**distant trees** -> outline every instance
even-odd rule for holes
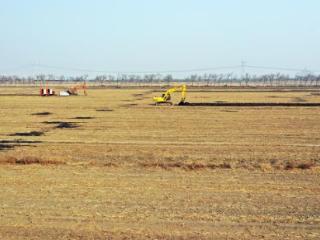
[[[153,83],[156,78],[156,74],[147,74],[145,75],[144,76],[144,81],[148,83]]]
[[[308,73],[310,74],[302,75],[297,75],[296,78],[298,83],[299,81],[299,86],[303,86],[306,85],[310,86],[314,85],[319,86],[320,76],[319,74],[318,76]]]
[[[164,81],[167,85],[171,85],[170,84],[173,80],[173,76],[170,74],[166,75],[163,79]]]
[[[248,73],[240,77],[236,76],[232,73],[217,74],[213,73],[199,74],[192,74],[183,78],[174,78],[174,76],[170,74],[161,75],[154,73],[141,75],[137,74],[104,74],[89,78],[89,75],[85,74],[77,76],[72,76],[48,74],[40,74],[33,76],[1,75],[0,76],[0,84],[34,84],[40,81],[78,82],[87,81],[91,81],[92,83],[96,83],[102,86],[106,84],[110,85],[114,84],[118,86],[125,83],[128,84],[133,84],[138,86],[142,84],[147,85],[170,85],[176,82],[184,82],[193,86],[199,85],[204,86],[262,86],[269,87],[292,86],[316,86],[320,87],[320,75],[316,75],[309,72],[305,72],[292,77],[288,75],[279,73],[274,73],[259,75],[251,75]]]

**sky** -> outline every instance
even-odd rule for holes
[[[320,1],[316,0],[197,0],[60,0],[0,0],[0,74],[30,75],[40,73],[67,74],[99,74],[111,72],[159,72],[215,68],[226,66],[239,66],[243,60],[247,65],[304,69],[320,72]],[[228,70],[213,69],[200,72],[217,72]],[[256,68],[259,73],[264,71]]]

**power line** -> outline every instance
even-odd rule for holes
[[[243,60],[240,65],[223,66],[217,67],[200,68],[188,69],[166,70],[161,70],[139,71],[124,71],[106,70],[88,69],[68,67],[56,66],[41,64],[28,64],[19,66],[19,67],[8,69],[4,72],[21,71],[19,70],[31,69],[35,72],[35,68],[49,69],[53,69],[63,71],[73,72],[88,73],[93,73],[100,74],[98,73],[111,74],[149,74],[154,73],[159,74],[182,73],[205,72],[223,70],[233,70],[240,69],[244,74],[245,69],[254,69],[267,70],[276,71],[299,72],[303,72],[307,71],[304,69],[281,67],[260,66],[252,65],[248,65]],[[311,70],[311,72],[320,72],[320,71],[316,70]]]
[[[190,69],[170,70],[160,70],[140,71],[122,71],[108,70],[110,71],[102,70],[87,69],[75,68],[70,68],[55,66],[46,65],[42,64],[34,64],[31,66],[36,67],[44,68],[68,71],[82,72],[95,73],[100,73],[119,74],[119,73],[126,74],[138,74],[159,73],[184,73],[197,72],[212,71],[217,70],[232,69],[236,69],[240,67],[238,66],[224,66],[218,67],[204,68]]]
[[[139,71],[133,71],[105,70],[84,69],[78,68],[70,68],[54,66],[39,64],[35,64],[32,66],[37,67],[48,68],[53,69],[69,71],[84,72],[97,73],[101,73],[120,74],[118,73],[127,74],[136,74],[159,73],[186,73],[197,72],[214,71],[219,70],[236,69],[240,69],[245,72],[245,68],[257,69],[266,70],[287,71],[292,72],[303,72],[307,70],[305,68],[301,69],[295,68],[279,67],[261,66],[251,65],[247,65],[246,62],[242,61],[240,65],[222,66],[218,67],[198,68],[190,69],[168,70],[161,70]],[[311,72],[320,72],[320,70],[311,70]]]
[[[14,67],[3,69],[0,70],[4,72],[20,71],[25,69],[29,69],[33,67],[32,64],[24,64],[26,65],[22,65],[15,67]]]
[[[272,70],[284,71],[295,72],[302,72],[307,70],[305,69],[290,68],[278,67],[272,67],[260,66],[246,65],[247,68],[257,69]],[[320,71],[314,70],[310,70],[313,72],[320,72]]]

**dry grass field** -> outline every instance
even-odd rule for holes
[[[0,95],[0,239],[320,239],[320,107],[202,107],[152,106],[152,96],[160,95],[159,91],[148,89],[91,89],[88,96],[58,97],[39,97],[37,88],[17,88],[1,87]],[[212,91],[192,89],[187,96],[187,102],[320,102],[320,95],[311,91]]]

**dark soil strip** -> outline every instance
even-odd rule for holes
[[[97,112],[110,112],[114,110],[111,109],[96,109]]]
[[[139,105],[137,104],[123,104],[118,106],[122,107],[131,107]]]
[[[0,143],[0,151],[5,150],[11,149],[15,147],[16,146],[12,145]]]
[[[55,121],[46,121],[42,123],[49,124],[53,124],[57,126],[55,128],[63,129],[66,128],[77,128],[80,126],[75,122],[71,122]]]
[[[34,113],[30,115],[41,116],[45,116],[53,114],[49,112],[40,112],[38,113]]]
[[[13,148],[21,146],[31,146],[35,144],[42,143],[41,141],[33,141],[17,140],[0,140],[0,151],[5,150],[13,149]]]
[[[238,112],[240,111],[232,110],[221,110],[221,112]]]
[[[8,136],[40,136],[44,135],[44,132],[38,131],[33,131],[29,132],[23,132],[11,134]]]
[[[60,121],[45,121],[41,123],[48,124],[59,124],[63,122]]]
[[[178,106],[204,106],[223,107],[269,107],[267,106],[274,107],[320,107],[320,103],[308,103],[304,102],[292,103],[268,103],[264,102],[260,103],[255,103],[249,102],[245,103],[225,102],[215,102],[211,103],[186,103]]]
[[[35,141],[21,140],[17,139],[19,140],[0,140],[0,144],[33,144],[42,143],[42,141]]]
[[[76,117],[72,119],[85,120],[94,119],[94,117]]]
[[[55,127],[58,128],[62,129],[67,128],[77,128],[80,126],[78,125],[73,123],[67,122],[62,122],[60,123]]]

